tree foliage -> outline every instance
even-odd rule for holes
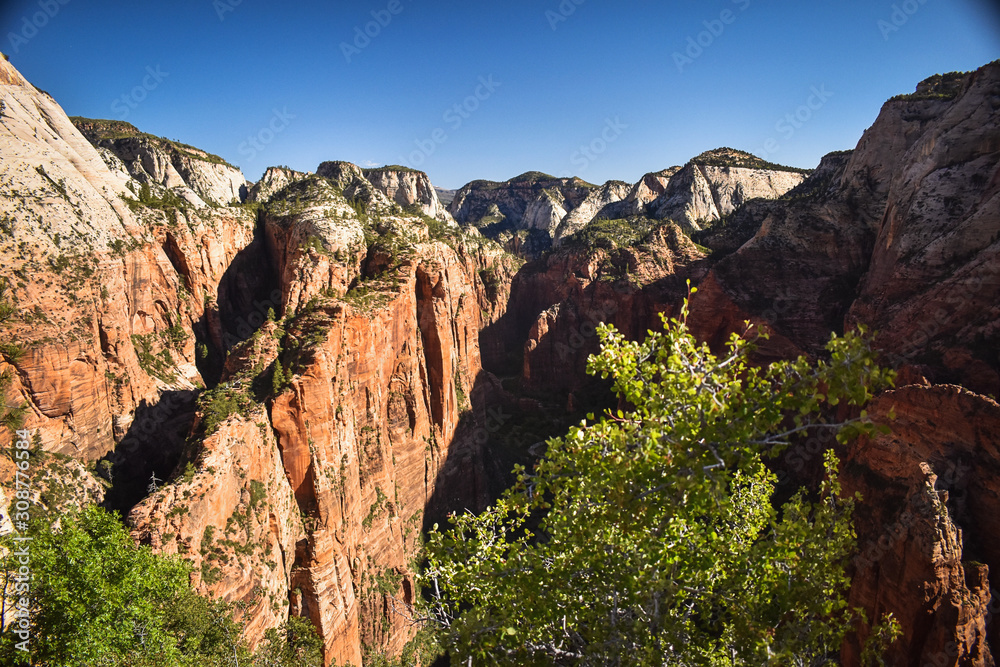
[[[863,336],[852,332],[828,341],[826,359],[812,362],[804,358],[758,367],[749,362],[751,330],[731,338],[722,357],[697,342],[686,327],[686,303],[680,319],[664,320],[666,328],[641,343],[628,341],[612,327],[601,327],[602,352],[590,359],[589,372],[614,379],[614,390],[632,408],[574,428],[566,436],[549,441],[547,454],[532,473],[519,468],[519,482],[484,514],[453,516],[451,530],[428,535],[424,617],[456,664],[473,664],[819,665],[832,663],[852,616],[845,601],[848,580],[843,569],[856,541],[851,523],[853,499],[841,497],[833,453],[826,455],[826,478],[816,495],[801,491],[781,506],[775,502],[775,479],[764,460],[809,430],[834,429],[841,440],[874,427],[865,418],[834,423],[825,418],[840,402],[862,407],[875,391],[891,382],[891,372],[879,369]]]
[[[19,363],[26,351],[23,345],[5,335],[6,340],[0,343],[0,360],[7,363],[9,367],[0,372],[0,427],[6,428],[12,432],[20,428],[23,424],[28,407],[26,403],[12,404],[8,403],[7,394],[13,384],[15,364]],[[17,316],[17,306],[11,299],[9,282],[5,279],[0,279],[0,327]]]
[[[93,506],[62,518],[57,530],[35,523],[30,534],[30,664],[66,667],[207,667],[237,665],[264,667],[322,666],[320,642],[310,624],[293,618],[284,628],[270,631],[256,653],[251,652],[242,638],[242,628],[235,619],[236,606],[197,595],[189,585],[190,566],[178,559],[155,554],[146,546],[137,547],[117,517]],[[8,536],[4,569],[7,574],[4,591],[10,600],[16,599],[19,550],[25,543],[15,543]],[[15,647],[19,639],[8,626],[0,636],[0,664],[26,664],[26,654]]]

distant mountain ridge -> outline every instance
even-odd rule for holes
[[[458,223],[475,226],[486,235],[529,257],[537,256],[598,218],[619,219],[635,216],[674,220],[689,234],[730,214],[744,202],[754,198],[775,199],[803,182],[810,170],[773,164],[744,151],[724,147],[704,152],[684,165],[645,175],[635,185],[611,180],[600,187],[576,177],[560,178],[536,171],[530,171],[503,182],[483,180],[472,181],[457,192],[448,209]]]
[[[577,177],[558,177],[539,171],[529,171],[502,182],[477,179],[454,191],[434,187],[425,172],[399,165],[364,168],[344,162],[330,162],[325,165],[350,165],[347,171],[364,179],[402,207],[418,206],[424,214],[450,224],[471,225],[526,257],[536,257],[598,218],[622,219],[634,216],[675,220],[689,234],[725,217],[746,200],[757,197],[778,198],[800,183],[809,170],[770,163],[745,151],[724,147],[703,152],[681,166],[647,174],[635,184],[614,180],[599,186]],[[155,196],[175,195],[196,207],[246,201],[256,185],[247,181],[239,170],[223,158],[184,143],[146,133],[125,121],[71,117],[74,126],[103,153],[110,166],[151,187]],[[277,178],[287,185],[288,174],[304,174],[288,169],[275,173],[271,168],[261,181]]]
[[[597,323],[612,323],[632,341],[679,311],[693,284],[689,325],[700,340],[717,347],[749,321],[771,334],[757,348],[764,359],[817,352],[833,332],[867,324],[886,362],[899,367],[898,389],[879,396],[869,409],[893,432],[844,443],[842,479],[847,496],[862,492],[855,519],[860,555],[853,567],[850,604],[873,620],[892,612],[903,628],[885,664],[993,665],[1000,643],[996,609],[1000,579],[1000,408],[993,398],[1000,380],[1000,61],[969,74],[930,77],[911,94],[891,99],[854,150],[831,153],[808,176],[727,147],[708,151],[680,166],[602,185],[530,171],[502,183],[476,180],[453,194],[463,229],[431,215],[444,201],[425,173],[394,165],[369,170],[344,161],[324,162],[312,173],[273,166],[253,185],[236,168],[199,157],[206,152],[141,132],[125,122],[78,119],[93,137],[72,124],[57,103],[0,59],[0,250],[0,271],[19,313],[3,325],[3,338],[23,343],[23,355],[0,354],[0,370],[14,370],[10,399],[29,403],[26,426],[41,435],[50,474],[74,494],[36,504],[121,502],[122,489],[138,494],[127,505],[134,539],[193,564],[192,586],[228,600],[254,600],[244,618],[247,636],[258,639],[293,615],[308,617],[322,635],[326,662],[361,664],[366,648],[398,657],[415,630],[393,605],[420,595],[412,564],[421,531],[450,511],[481,510],[505,483],[513,462],[533,464],[535,447],[587,404],[587,357],[598,349]],[[773,463],[785,482],[814,482],[828,438],[797,441]],[[0,506],[14,495],[9,433],[0,429]],[[840,663],[859,666],[865,628],[845,644]],[[149,492],[150,472],[169,481]]]

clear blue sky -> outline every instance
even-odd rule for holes
[[[708,2],[569,0],[513,0],[486,3],[439,0],[290,1],[238,0],[4,0],[0,5],[0,48],[31,82],[52,94],[70,115],[125,119],[144,131],[194,144],[237,164],[252,181],[272,164],[313,171],[322,160],[341,159],[364,165],[404,163],[427,170],[436,186],[456,188],[475,178],[503,180],[530,169],[591,180],[637,180],[643,173],[682,163],[706,149],[729,145],[794,166],[813,167],[826,152],[854,147],[888,96],[911,91],[918,81],[934,73],[975,68],[1000,57],[1000,16],[988,0],[713,0]],[[369,41],[354,38],[373,20]],[[43,27],[26,30],[25,18]],[[781,119],[799,113],[794,123]]]

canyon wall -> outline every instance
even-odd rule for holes
[[[613,181],[602,186],[530,172],[505,183],[474,182],[461,189],[445,213],[425,173],[391,167],[368,171],[346,162],[325,162],[312,174],[273,167],[253,186],[219,158],[111,121],[69,120],[55,102],[0,60],[0,249],[8,260],[0,269],[18,315],[4,325],[3,364],[16,376],[8,400],[26,404],[26,427],[39,433],[44,450],[73,457],[64,467],[89,497],[126,512],[136,540],[189,560],[198,590],[246,603],[247,638],[253,643],[291,614],[310,617],[323,639],[327,663],[363,663],[368,653],[401,654],[414,634],[402,611],[415,595],[412,563],[422,530],[449,511],[481,508],[505,487],[513,462],[531,464],[550,436],[610,401],[607,385],[585,375],[586,359],[598,349],[597,325],[608,321],[636,340],[677,310],[693,284],[691,328],[714,347],[750,319],[773,334],[757,353],[761,360],[818,352],[831,333],[860,323],[872,326],[886,362],[900,368],[899,388],[878,398],[870,412],[893,432],[842,448],[844,485],[862,493],[851,602],[873,619],[892,612],[905,633],[891,649],[890,664],[992,665],[1000,640],[995,619],[1000,557],[996,528],[999,409],[991,397],[1000,385],[997,249],[1000,245],[1000,64],[890,101],[853,151],[829,155],[807,176],[725,148],[629,184]],[[809,482],[826,444],[810,439],[787,452],[776,465],[790,482]],[[857,664],[865,627],[844,646],[843,664]]]
[[[899,390],[879,399],[875,412],[894,432],[888,439],[855,443],[844,455],[844,485],[863,493],[858,530],[861,551],[891,541],[884,561],[855,565],[852,601],[874,620],[889,612],[903,623],[904,637],[892,647],[889,664],[992,665],[998,647],[995,617],[1000,566],[991,544],[995,530],[986,515],[996,491],[990,472],[997,466],[998,431],[987,428],[965,431],[991,411],[999,388],[1000,277],[996,257],[1000,239],[997,187],[1000,177],[1000,64],[995,63],[929,92],[925,89],[890,100],[854,150],[830,155],[805,180],[778,199],[748,201],[713,226],[688,232],[709,252],[687,253],[685,262],[651,244],[648,219],[634,218],[618,229],[594,220],[575,235],[592,241],[589,246],[568,246],[528,265],[516,276],[502,338],[511,341],[505,358],[509,363],[522,336],[525,384],[554,396],[554,405],[575,400],[587,381],[581,374],[587,355],[597,349],[594,323],[610,321],[634,338],[659,325],[659,313],[676,313],[687,278],[695,287],[689,324],[696,335],[716,348],[749,320],[772,334],[756,354],[761,361],[819,352],[831,333],[864,323],[873,331],[884,362],[900,369]],[[807,482],[819,469],[818,449],[835,444],[812,437],[783,455],[776,464],[786,482]],[[959,500],[948,472],[964,466],[983,481]],[[870,449],[889,446],[907,455],[899,460],[873,455]],[[844,664],[858,664],[858,640],[845,647]],[[655,274],[655,260],[665,255],[676,263]],[[901,515],[920,517],[896,536]],[[658,199],[668,198],[673,176]],[[608,237],[622,241],[594,247]],[[927,416],[929,402],[939,417]],[[964,505],[985,508],[971,514]]]
[[[10,397],[27,404],[25,427],[37,432],[47,456],[66,454],[84,465],[52,458],[66,485],[91,488],[90,497],[128,513],[135,538],[161,552],[180,554],[193,565],[192,583],[201,591],[247,604],[244,619],[251,644],[292,614],[310,617],[323,638],[327,662],[362,664],[365,651],[398,655],[414,632],[396,608],[413,601],[412,563],[427,508],[482,507],[493,493],[482,476],[481,427],[493,386],[479,364],[479,330],[504,313],[514,259],[485,239],[435,228],[434,240],[423,216],[434,212],[434,189],[415,215],[404,213],[398,200],[406,183],[369,182],[359,168],[344,168],[339,182],[275,167],[249,193],[241,174],[200,151],[107,121],[69,120],[52,99],[32,87],[4,60],[0,141],[4,268],[17,314],[3,332],[24,351],[4,350],[4,366],[15,373]],[[57,500],[44,494],[37,499],[58,513]]]

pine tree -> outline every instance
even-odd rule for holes
[[[286,377],[281,365],[280,360],[276,360],[275,365],[274,374],[272,380],[272,387],[274,395],[278,395],[283,392],[286,381]]]

